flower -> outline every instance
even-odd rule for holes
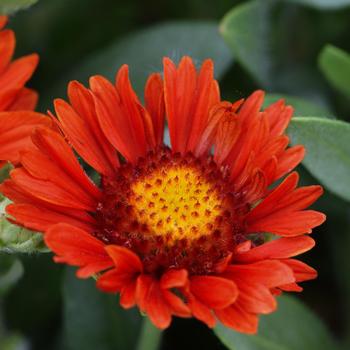
[[[33,90],[29,89],[24,86],[31,76],[38,63],[38,56],[34,54],[17,59],[11,62],[15,47],[15,37],[13,31],[8,29],[2,30],[7,21],[7,16],[0,16],[0,136],[0,169],[7,159],[15,164],[19,161],[19,150],[25,147],[33,147],[30,136],[34,125],[51,125],[51,121],[48,118],[33,112],[21,112],[24,110],[34,110],[37,103],[38,97],[37,93]]]
[[[260,112],[265,93],[258,90],[246,99],[233,103],[221,101],[218,85],[213,76],[213,62],[205,60],[198,73],[190,57],[184,57],[177,66],[168,58],[164,58],[164,75],[152,74],[146,82],[144,107],[131,87],[126,64],[117,73],[115,85],[100,76],[91,77],[89,90],[76,81],[70,83],[68,89],[69,104],[61,99],[55,100],[56,124],[60,130],[47,127],[36,128],[31,138],[37,149],[21,152],[20,166],[11,172],[11,178],[1,185],[1,191],[14,202],[7,207],[7,212],[18,224],[44,233],[45,242],[55,254],[54,261],[80,267],[77,272],[79,278],[97,277],[97,287],[102,291],[120,294],[120,304],[126,308],[137,305],[159,329],[168,327],[173,316],[194,317],[213,327],[217,319],[227,326],[246,333],[256,333],[259,315],[273,312],[276,308],[276,296],[285,291],[302,291],[299,282],[315,278],[317,271],[293,257],[311,249],[315,244],[308,234],[326,219],[322,213],[305,209],[323,193],[320,186],[297,187],[299,174],[290,171],[303,159],[303,146],[288,147],[288,138],[284,133],[294,111],[281,100]],[[92,182],[80,166],[74,152],[101,175],[99,186]],[[171,148],[163,145],[164,115],[168,120]]]

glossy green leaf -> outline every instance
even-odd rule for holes
[[[73,269],[67,269],[64,281],[64,287],[63,291],[64,301],[64,349],[71,350],[108,350],[112,349],[125,350],[129,350],[135,348],[139,332],[141,318],[135,309],[131,310],[125,310],[120,307],[116,296],[110,295],[97,290],[94,280],[82,280],[77,278]]]
[[[29,7],[37,2],[39,0],[0,0],[0,14],[10,14],[15,12],[21,9],[24,9]]]
[[[319,66],[322,71],[330,83],[338,90],[346,95],[350,98],[350,54],[338,48],[331,45],[326,45],[320,54],[319,59]]]
[[[306,156],[303,163],[310,173],[332,192],[345,199],[350,201],[350,124],[342,121],[315,117],[298,117],[293,118],[287,132],[293,145],[298,144],[303,144],[306,149]]]
[[[277,94],[266,94],[263,107],[266,108],[266,107],[280,99],[284,99],[287,104],[291,105],[294,109],[294,116],[307,115],[316,115],[320,117],[324,117],[333,118],[331,113],[326,106],[316,104],[305,99],[299,97],[287,95]]]
[[[284,0],[287,2],[296,3],[307,6],[313,7],[319,9],[339,9],[345,7],[350,6],[350,0]]]
[[[247,335],[236,332],[220,324],[213,330],[227,348],[231,350],[299,350],[303,349],[312,350],[336,350],[337,346],[324,325],[308,308],[295,298],[288,296],[283,296],[278,298],[279,305],[277,311],[269,315],[261,317],[260,321],[259,330],[257,335]]]
[[[5,212],[5,207],[12,202],[9,199],[5,198],[0,195],[0,252],[11,253],[37,253],[48,252],[48,250],[43,242],[42,234],[17,226],[8,221]]]
[[[82,62],[77,69],[72,71],[46,94],[43,99],[47,101],[53,97],[65,96],[68,81],[75,79],[85,83],[90,76],[100,73],[113,81],[117,70],[124,64],[128,64],[130,68],[130,76],[135,89],[142,97],[144,85],[149,74],[162,70],[162,57],[167,56],[177,61],[184,55],[190,55],[198,65],[206,58],[212,58],[215,63],[215,73],[217,78],[223,75],[233,62],[232,54],[219,34],[217,21],[200,21],[194,22],[180,21],[178,22],[170,22],[156,25],[148,29],[133,33],[97,53],[92,55]]]

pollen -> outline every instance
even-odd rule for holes
[[[94,235],[106,243],[122,245],[138,253],[147,271],[154,272],[169,268],[185,268],[194,273],[207,273],[214,270],[216,264],[230,253],[241,236],[243,229],[238,215],[239,201],[225,179],[225,175],[217,166],[211,157],[199,159],[190,154],[183,156],[173,153],[165,147],[156,152],[151,152],[145,159],[140,159],[136,165],[128,163],[121,166],[115,179],[104,178],[102,182],[103,192],[103,199],[97,208],[97,217],[98,227]]]
[[[206,236],[211,234],[211,230],[208,230],[208,225],[215,225],[215,221],[219,216],[223,215],[220,194],[214,189],[212,184],[195,168],[186,164],[182,165],[176,165],[171,166],[165,165],[156,170],[148,176],[142,178],[131,185],[131,194],[128,202],[133,208],[133,213],[137,221],[147,226],[151,235],[157,236],[168,237],[166,245],[173,245],[178,241],[182,239],[195,240],[202,236]]]

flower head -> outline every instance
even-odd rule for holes
[[[11,178],[1,185],[2,192],[14,202],[6,210],[19,225],[44,232],[45,241],[55,254],[55,261],[79,267],[78,278],[97,275],[97,287],[105,292],[120,293],[120,304],[126,308],[136,305],[161,329],[169,326],[172,316],[195,317],[212,327],[217,320],[241,332],[255,333],[259,316],[276,310],[275,296],[284,291],[301,291],[298,282],[316,278],[316,271],[293,257],[312,248],[315,242],[307,235],[325,220],[324,214],[311,210],[304,210],[322,194],[321,186],[298,187],[298,173],[287,174],[304,158],[303,146],[288,147],[288,138],[284,133],[292,115],[292,108],[279,101],[261,112],[264,93],[258,90],[245,100],[233,103],[221,102],[218,85],[213,76],[213,63],[206,59],[198,72],[190,58],[184,57],[177,67],[169,58],[164,58],[164,75],[154,74],[149,77],[145,89],[145,105],[141,104],[130,84],[127,65],[120,68],[114,85],[100,76],[91,77],[89,90],[77,82],[70,83],[68,90],[69,103],[59,99],[55,101],[56,123],[60,130],[47,127],[37,128],[31,137],[36,148],[21,153],[20,166],[11,172]],[[82,170],[73,150],[101,176],[99,185],[95,185]],[[171,147],[164,146],[163,139],[165,114],[168,121]]]

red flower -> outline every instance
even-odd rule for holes
[[[218,319],[227,326],[246,333],[256,333],[258,315],[276,310],[276,296],[283,291],[300,291],[299,282],[315,278],[317,271],[292,257],[312,249],[314,241],[307,235],[325,220],[324,214],[311,210],[304,210],[322,194],[321,186],[297,187],[298,177],[296,172],[286,175],[304,158],[303,146],[288,147],[288,138],[284,133],[292,115],[292,108],[279,101],[261,112],[264,93],[258,90],[246,100],[234,103],[220,102],[218,85],[213,76],[213,63],[206,60],[198,73],[190,57],[184,57],[177,68],[169,59],[164,58],[164,82],[160,74],[150,75],[145,88],[145,107],[140,103],[129,82],[127,65],[118,71],[115,86],[101,76],[91,77],[89,90],[77,82],[71,82],[68,89],[69,103],[56,99],[55,108],[61,133],[46,127],[38,128],[31,138],[38,149],[22,152],[21,166],[12,171],[11,178],[1,186],[2,192],[14,202],[6,210],[19,224],[45,233],[45,242],[56,254],[55,261],[79,267],[78,277],[98,276],[97,287],[103,291],[120,294],[120,304],[126,308],[136,305],[160,328],[169,327],[172,316],[195,317],[212,327]],[[77,161],[73,149],[93,168],[102,175],[100,185],[92,183]],[[164,115],[167,115],[172,148],[163,145]],[[281,178],[285,179],[271,190],[271,185]],[[267,233],[274,234],[274,239],[269,241]]]
[[[19,150],[28,147],[34,147],[30,137],[33,127],[37,125],[51,125],[51,121],[46,117],[40,115],[33,112],[29,113],[18,112],[24,110],[34,110],[37,103],[38,97],[36,92],[24,86],[31,76],[37,65],[38,61],[38,56],[34,54],[17,59],[11,62],[15,47],[15,36],[12,30],[2,30],[7,21],[7,16],[0,16],[0,136],[0,167],[4,164],[3,160],[8,160],[15,164],[19,161]]]

